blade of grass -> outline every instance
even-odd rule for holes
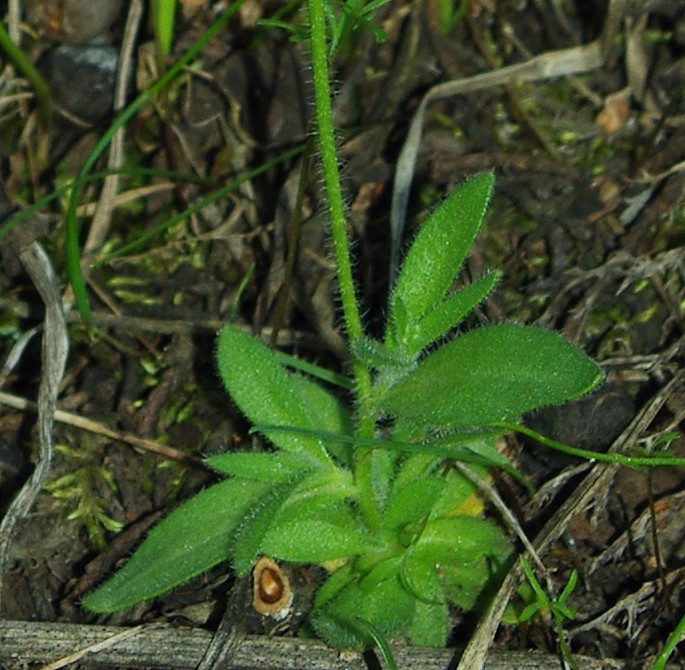
[[[676,646],[680,643],[685,635],[685,614],[680,620],[668,638],[661,652],[652,666],[652,670],[664,670],[667,662],[670,657],[675,650]]]
[[[395,661],[394,656],[387,640],[375,626],[356,616],[353,623],[361,629],[365,633],[373,639],[383,659],[387,670],[399,670]]]
[[[169,55],[173,38],[175,15],[177,3],[176,0],[154,0],[151,4],[154,28],[158,52],[161,57],[165,57]]]
[[[339,433],[335,433],[319,430],[302,428],[285,425],[255,424],[250,428],[249,433],[290,433],[319,438],[323,441],[361,446],[370,449],[388,449],[413,454],[418,453],[431,454],[437,457],[462,461],[485,467],[503,468],[503,462],[492,460],[468,447],[474,436],[464,436],[463,445],[453,442],[450,446],[432,442],[424,443],[410,443],[397,440],[371,437],[367,438]],[[511,466],[510,472],[525,483],[523,476]]]
[[[109,253],[95,263],[94,268],[129,253],[154,237],[212,203],[236,190],[243,184],[262,174],[274,166],[286,161],[302,153],[304,147],[300,146],[289,150],[238,177],[223,187],[211,193],[183,211],[141,235],[135,240]]]
[[[0,20],[0,48],[4,51],[20,73],[23,75],[33,88],[38,106],[39,119],[42,125],[46,127],[50,125],[52,107],[50,90],[45,80],[27,57],[23,51],[11,38]]]
[[[283,365],[297,370],[328,383],[338,386],[347,390],[353,390],[353,384],[349,378],[333,371],[310,362],[282,352],[274,350],[274,354],[279,362]]]
[[[92,316],[83,272],[81,267],[79,237],[80,225],[76,212],[83,182],[98,159],[108,146],[115,132],[122,127],[137,113],[139,109],[149,102],[176,78],[185,66],[189,64],[237,11],[245,0],[237,0],[228,8],[211,24],[207,30],[164,75],[154,82],[147,91],[142,91],[116,118],[103,135],[84,162],[73,182],[66,214],[66,247],[68,276],[73,290],[76,307],[83,321],[87,324],[89,329],[92,327]]]
[[[81,184],[99,181],[108,176],[116,174],[121,174],[131,177],[148,176],[200,184],[211,183],[210,179],[193,174],[157,168],[139,168],[131,166],[117,169],[109,169],[97,172],[83,178]],[[0,226],[0,240],[4,238],[14,227],[43,209],[49,204],[71,190],[76,182],[72,181],[57,188],[31,205],[24,207]]]

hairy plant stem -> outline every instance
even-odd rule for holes
[[[321,154],[321,163],[336,264],[340,297],[349,341],[353,342],[364,335],[353,279],[335,140],[330,89],[325,17],[322,0],[309,0],[309,10],[316,124]],[[361,511],[370,528],[377,528],[380,522],[380,513],[374,492],[371,473],[371,448],[357,446],[355,456],[355,480],[359,489],[359,500]],[[357,409],[359,418],[358,433],[360,437],[369,438],[374,436],[374,417],[369,406],[371,402],[371,381],[369,369],[359,361],[352,360],[358,405]]]

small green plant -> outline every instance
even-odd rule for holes
[[[440,28],[443,34],[448,35],[463,18],[468,8],[468,0],[437,0],[438,12]]]
[[[208,464],[227,479],[203,491],[169,515],[152,533],[125,567],[83,602],[89,610],[114,611],[161,593],[228,558],[238,574],[246,574],[260,554],[291,562],[324,564],[331,574],[319,591],[309,621],[315,632],[335,646],[365,646],[372,642],[360,619],[388,638],[404,635],[416,644],[443,645],[448,637],[448,608],[451,603],[468,610],[474,608],[510,557],[511,545],[498,524],[480,517],[474,482],[449,466],[450,459],[464,460],[481,475],[502,461],[494,446],[498,421],[516,421],[527,411],[578,396],[595,386],[601,377],[599,367],[555,332],[510,323],[480,327],[435,347],[491,291],[500,275],[493,271],[452,294],[450,289],[480,227],[494,181],[488,172],[471,179],[443,202],[424,224],[407,255],[392,295],[385,335],[381,341],[362,336],[350,344],[356,363],[373,372],[367,396],[353,398],[354,415],[334,394],[306,376],[289,372],[266,345],[234,326],[226,326],[218,336],[217,361],[222,380],[237,406],[275,448],[269,452],[229,452],[208,457]],[[367,437],[362,431],[370,422],[375,430]]]
[[[18,45],[14,43],[7,31],[2,21],[0,21],[0,49],[26,79],[32,87],[38,104],[38,117],[41,123],[46,127],[50,125],[52,110],[52,104],[48,85],[43,77],[24,52]]]
[[[389,2],[389,0],[326,0],[322,4],[324,8],[329,37],[328,42],[328,53],[330,58],[339,53],[344,59],[349,57],[353,49],[355,35],[362,29],[370,30],[377,42],[381,43],[387,39],[387,35],[382,28],[373,22],[374,16],[378,9]],[[289,13],[298,5],[302,4],[302,0],[295,0],[286,4],[272,15],[259,21],[260,26],[282,29],[290,34],[292,42],[301,42],[309,37],[308,26],[294,22],[282,20],[282,16]]]
[[[557,637],[562,655],[567,666],[575,670],[577,666],[565,637],[563,628],[565,621],[574,621],[576,611],[566,603],[568,599],[574,591],[578,581],[578,572],[574,569],[571,573],[568,580],[561,593],[557,598],[551,598],[538,580],[532,568],[524,556],[520,556],[520,563],[527,580],[518,591],[528,604],[524,606],[520,613],[514,615],[513,620],[517,623],[524,623],[536,616],[549,617],[553,618]]]
[[[555,332],[513,324],[489,325],[449,338],[462,321],[492,290],[501,276],[495,270],[454,292],[454,282],[479,230],[493,189],[494,175],[484,172],[463,184],[430,215],[410,247],[390,296],[384,337],[376,340],[365,334],[354,289],[330,104],[325,6],[321,0],[309,0],[317,132],[343,313],[351,356],[351,380],[277,354],[233,324],[223,328],[217,342],[217,365],[224,384],[235,404],[274,448],[267,452],[229,452],[210,456],[206,463],[224,478],[177,508],[156,527],[124,567],[82,602],[87,609],[108,613],[160,594],[227,559],[238,575],[245,575],[262,554],[287,562],[324,565],[330,573],[317,594],[307,623],[313,632],[337,647],[367,647],[380,640],[403,636],[416,645],[444,645],[449,635],[449,606],[470,610],[482,604],[511,559],[511,543],[499,524],[482,517],[483,504],[473,477],[485,477],[490,467],[511,467],[494,446],[503,424],[516,423],[527,411],[580,396],[597,386],[603,374],[594,362]],[[318,381],[340,382],[335,392]],[[453,463],[467,462],[471,477]],[[351,393],[341,402],[340,389]]]
[[[678,644],[682,641],[685,634],[685,615],[683,615],[666,641],[662,650],[652,666],[652,670],[664,670],[669,659],[676,649]]]
[[[101,482],[112,491],[116,491],[117,487],[112,473],[99,463],[93,451],[87,448],[75,448],[65,444],[56,444],[54,450],[78,465],[75,469],[45,484],[43,488],[69,508],[67,519],[80,521],[86,529],[90,540],[95,547],[101,550],[106,547],[105,531],[120,532],[124,524],[111,517],[108,505],[97,490]]]
[[[159,58],[165,58],[170,54],[173,39],[175,16],[177,5],[176,0],[152,0],[151,5],[151,16]]]

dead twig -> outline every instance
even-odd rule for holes
[[[115,441],[124,442],[149,452],[175,461],[197,465],[201,465],[201,460],[186,454],[178,449],[136,436],[111,429],[99,422],[59,409],[55,409],[53,415],[55,421],[109,438]],[[0,403],[22,411],[35,411],[39,408],[37,404],[24,398],[0,391]]]
[[[576,489],[545,525],[533,542],[534,547],[540,554],[562,535],[569,521],[575,514],[592,508],[595,500],[607,491],[620,466],[615,463],[598,463],[589,471]],[[492,604],[471,638],[456,670],[482,670],[491,643],[498,628],[505,609],[513,593],[521,578],[521,568],[516,563],[509,572],[493,600]],[[685,370],[680,370],[652,399],[613,443],[607,453],[621,453],[630,445],[636,442],[651,423],[674,391],[678,388],[685,378]]]
[[[83,648],[58,660],[42,666],[39,670],[57,670],[77,662],[89,655],[93,655],[114,646],[122,641],[140,634],[143,630],[147,631],[159,624],[150,624],[148,625],[141,625],[128,629],[124,629],[120,632],[114,634],[110,637]]]
[[[425,94],[420,103],[411,122],[408,133],[397,162],[393,189],[391,209],[391,247],[390,282],[392,286],[398,269],[401,243],[410,189],[421,141],[423,123],[427,106],[433,102],[465,93],[501,85],[511,84],[515,82],[537,81],[585,72],[596,69],[603,64],[604,60],[600,40],[581,46],[542,54],[523,62],[473,76],[436,85]]]
[[[125,107],[128,85],[133,64],[133,54],[136,44],[136,38],[142,17],[143,5],[142,0],[134,0],[130,5],[121,48],[118,73],[113,108],[116,113]],[[109,231],[115,198],[119,187],[120,175],[115,173],[105,178],[99,201],[84,248],[84,257],[90,255],[102,245]],[[123,165],[124,152],[123,148],[125,132],[123,125],[117,130],[112,138],[108,159],[108,169],[117,170]]]
[[[95,653],[88,653],[87,664],[123,668],[163,668],[167,670],[189,670],[198,666],[212,637],[210,632],[200,629],[181,628],[169,625],[145,626],[134,636],[118,640]],[[270,636],[247,636],[239,640],[221,667],[228,670],[368,670],[368,662],[361,653],[337,651],[316,640]],[[112,627],[49,623],[0,621],[0,662],[25,663],[54,660],[70,653],[75,648],[93,645],[104,640],[111,640],[121,629]],[[558,659],[542,652],[505,650],[492,653],[486,664],[487,670],[559,670]],[[393,652],[399,668],[420,668],[424,670],[445,670],[454,650],[393,645]],[[576,657],[580,670],[627,670],[631,663],[608,659],[597,660],[587,657]]]
[[[68,337],[61,299],[58,288],[59,284],[47,255],[38,242],[33,241],[19,251],[19,257],[45,304],[45,315],[42,346],[42,368],[37,407],[38,415],[38,437],[39,445],[38,460],[32,474],[12,502],[0,526],[0,615],[2,612],[2,583],[9,561],[9,549],[17,523],[27,516],[48,475],[52,458],[52,432],[56,402],[68,354]]]

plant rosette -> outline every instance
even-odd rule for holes
[[[407,253],[391,297],[386,331],[383,340],[361,337],[349,344],[354,360],[374,373],[371,392],[351,399],[355,414],[321,383],[287,368],[270,348],[231,324],[218,334],[217,359],[219,374],[234,403],[274,447],[271,451],[218,453],[206,461],[223,478],[171,512],[149,535],[124,567],[82,601],[93,612],[112,612],[163,593],[227,559],[238,575],[246,575],[261,555],[285,562],[324,565],[329,571],[307,620],[312,631],[338,648],[371,646],[375,633],[388,638],[406,637],[412,644],[443,646],[449,635],[449,606],[470,610],[482,606],[512,557],[512,543],[498,522],[484,518],[475,482],[449,464],[460,460],[481,477],[492,467],[514,468],[494,449],[498,422],[517,422],[527,411],[576,398],[594,388],[603,376],[597,364],[555,332],[516,324],[486,325],[449,339],[448,335],[493,289],[500,275],[492,271],[455,292],[452,286],[478,232],[493,189],[493,174],[484,172],[461,185],[428,217]],[[377,434],[362,433],[370,418]]]

